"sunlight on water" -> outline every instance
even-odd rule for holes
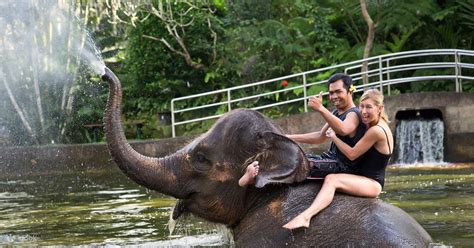
[[[9,235],[0,235],[0,244],[8,244],[23,243],[32,242],[36,240],[36,238],[26,235],[25,236]]]
[[[201,246],[210,246],[221,247],[228,242],[219,235],[205,234],[201,234],[203,235],[188,236],[176,238],[170,240],[154,242],[147,243],[147,246],[154,247],[178,247]]]

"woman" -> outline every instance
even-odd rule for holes
[[[289,229],[293,229],[301,227],[309,227],[311,218],[329,205],[332,201],[336,191],[356,196],[375,198],[380,194],[384,185],[385,169],[392,153],[393,145],[393,137],[388,124],[388,118],[384,110],[383,101],[383,96],[377,89],[372,89],[365,92],[361,97],[359,107],[362,116],[362,120],[368,129],[365,134],[354,147],[351,147],[339,139],[335,134],[333,130],[329,129],[326,134],[349,159],[353,160],[365,154],[360,166],[360,170],[357,175],[341,173],[337,174],[330,174],[324,178],[324,182],[320,191],[313,202],[310,207],[282,227]]]

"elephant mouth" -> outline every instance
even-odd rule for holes
[[[184,198],[178,198],[178,199],[173,209],[172,214],[172,218],[173,220],[177,220],[177,219],[185,214],[190,213],[190,212],[187,206],[188,205],[187,202],[192,201],[193,198],[197,196],[198,192],[190,192],[192,193],[188,193]]]
[[[187,194],[184,198],[180,198],[179,200],[189,200],[196,196],[198,193],[196,192],[191,192]]]
[[[173,209],[172,215],[172,219],[175,220],[176,220],[184,214],[188,212],[188,210],[187,208],[184,200],[178,200],[175,205]]]

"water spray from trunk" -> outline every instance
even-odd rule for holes
[[[0,3],[0,59],[1,63],[0,68],[0,128],[5,127],[10,131],[12,145],[21,144],[41,144],[58,142],[65,133],[71,120],[71,116],[75,114],[74,105],[78,92],[78,83],[88,83],[90,75],[103,75],[105,66],[103,60],[90,35],[85,28],[85,22],[76,17],[77,9],[73,2],[30,0],[7,0]]]

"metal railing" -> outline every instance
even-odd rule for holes
[[[308,111],[307,101],[309,89],[317,85],[325,84],[330,75],[336,72],[344,72],[352,76],[357,92],[367,87],[379,87],[384,94],[391,95],[391,86],[404,83],[426,81],[453,80],[455,92],[462,92],[463,80],[474,81],[474,51],[455,49],[435,49],[433,50],[423,50],[409,51],[383,55],[299,73],[267,80],[199,94],[176,98],[171,101],[171,114],[172,136],[176,137],[176,126],[218,118],[224,114],[218,114],[180,121],[176,121],[176,115],[185,112],[225,106],[227,112],[232,110],[234,104],[297,90],[303,93],[292,98],[267,104],[251,106],[255,111],[299,102],[303,102],[304,112]],[[273,85],[284,80],[298,83],[287,87],[280,87],[280,89],[267,90],[262,93],[255,91],[255,95],[237,96],[236,92],[250,88],[255,88]],[[220,96],[215,99],[223,99],[218,102],[179,109],[175,108],[178,102],[193,100],[198,101],[200,97]],[[368,64],[368,70],[361,73],[364,62]],[[368,85],[362,82],[365,75],[369,81]],[[431,75],[423,75],[424,72]]]

